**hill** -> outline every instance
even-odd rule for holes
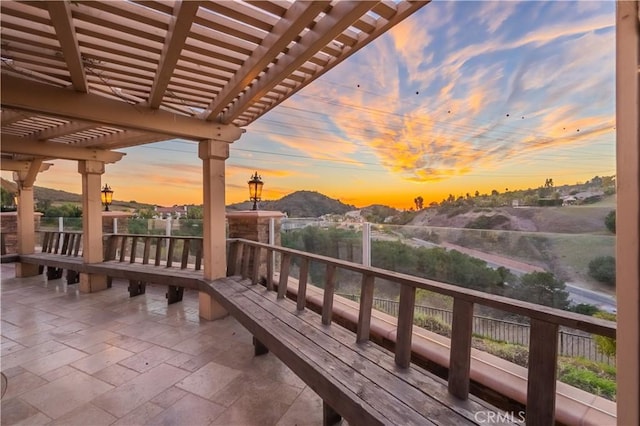
[[[437,208],[431,208],[420,211],[409,224],[419,226],[508,230],[534,232],[567,233],[596,233],[609,234],[604,223],[604,218],[610,211],[615,209],[615,204],[610,201],[616,196],[609,196],[600,202],[588,205],[557,207],[519,207],[473,208],[459,214],[452,215],[451,212],[439,212]]]
[[[349,211],[356,210],[354,206],[345,204],[336,199],[330,198],[316,191],[297,191],[278,200],[259,202],[260,210],[279,211],[287,213],[288,217],[319,217],[326,214],[343,214]],[[251,209],[252,205],[251,202],[235,203],[226,207],[230,210],[244,210]]]

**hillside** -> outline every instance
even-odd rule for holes
[[[604,224],[604,218],[610,211],[615,209],[615,196],[609,196],[599,203],[577,206],[553,207],[520,207],[474,208],[460,214],[438,213],[437,209],[427,209],[417,214],[409,225],[459,228],[468,228],[491,229],[537,232],[564,233],[598,233],[609,234]]]
[[[356,207],[342,203],[338,200],[330,198],[316,191],[297,191],[278,200],[268,201],[261,201],[259,204],[261,210],[275,211],[279,211],[287,213],[288,217],[319,217],[326,214],[343,214],[349,211],[356,210]],[[250,202],[235,203],[226,207],[230,210],[246,210],[251,209],[252,205]]]

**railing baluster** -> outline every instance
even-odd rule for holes
[[[232,241],[229,245],[229,253],[227,261],[227,276],[231,276],[238,275],[239,271],[239,266],[240,256],[242,248],[242,244],[237,241]]]
[[[531,323],[529,350],[528,383],[527,392],[526,419],[527,425],[534,426],[553,425],[555,418],[556,381],[558,341],[558,324],[548,322],[532,318]]]
[[[460,399],[464,400],[468,398],[469,388],[471,349],[474,304],[465,300],[455,298],[453,306],[453,319],[451,340],[449,374],[448,385],[449,393]]]
[[[59,252],[59,247],[60,239],[62,234],[61,232],[57,232],[55,238],[54,247],[53,245],[54,250],[54,254],[58,254]]]
[[[306,297],[307,287],[309,268],[309,259],[304,256],[301,260],[299,275],[298,291],[297,296],[297,310],[302,312],[305,308],[306,304]]]
[[[332,320],[333,303],[335,287],[335,276],[336,266],[332,264],[327,264],[325,282],[323,302],[322,311],[322,324],[326,325],[330,325]]]
[[[399,367],[404,368],[409,367],[411,358],[411,345],[416,289],[410,286],[402,285],[400,291],[400,301],[398,309],[398,321],[396,337],[395,362]]]
[[[67,252],[69,245],[69,241],[71,237],[71,234],[67,233],[64,233],[63,236],[63,241],[62,245],[61,252],[60,254],[65,255],[67,254]]]
[[[202,267],[203,247],[203,240],[199,238],[196,242],[195,259],[195,270],[199,271]]]
[[[162,248],[164,239],[161,237],[157,237],[156,240],[156,247],[155,260],[154,262],[155,266],[160,266],[161,262],[162,254]]]
[[[267,253],[266,260],[267,264],[266,281],[266,287],[268,291],[273,291],[273,284],[274,270],[273,272],[274,264],[273,260],[274,258],[274,251],[271,249],[267,249]]]
[[[371,318],[373,303],[374,286],[375,276],[370,274],[363,274],[361,286],[360,304],[359,311],[359,317],[357,327],[357,333],[356,342],[365,342],[369,340],[370,334],[370,330]]]
[[[250,257],[251,247],[250,245],[246,244],[243,245],[242,255],[241,260],[242,258],[241,275],[243,279],[244,279],[248,278],[249,274]]]
[[[283,299],[286,295],[289,277],[291,260],[291,255],[288,253],[284,253],[281,260],[280,277],[279,276],[278,292],[277,299]]]
[[[138,240],[138,236],[133,236],[132,239],[131,248],[130,259],[130,263],[135,263],[136,258],[137,244]]]
[[[261,251],[260,247],[254,247],[253,250],[253,264],[252,277],[251,277],[253,286],[259,282],[259,278],[260,258]]]
[[[171,267],[173,263],[173,259],[175,244],[175,238],[169,237],[169,245],[167,253],[166,267]]]
[[[183,248],[181,262],[181,269],[186,269],[188,264],[188,260],[190,248],[191,239],[187,238],[186,237],[183,241]]]
[[[74,245],[73,256],[78,256],[79,254],[80,249],[82,240],[82,234],[76,234],[75,242]]]
[[[151,242],[151,238],[147,236],[144,241],[143,258],[142,263],[146,265],[149,261],[150,253]]]
[[[128,238],[127,236],[123,236],[121,242],[120,254],[120,258],[119,260],[120,262],[124,262],[126,257],[126,246]]]

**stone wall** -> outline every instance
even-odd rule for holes
[[[13,254],[17,253],[17,212],[2,212],[0,215],[0,230],[2,241],[2,254]],[[41,213],[35,213],[34,218],[35,230],[39,228]]]

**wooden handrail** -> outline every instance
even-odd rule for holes
[[[284,297],[288,283],[292,260],[297,257],[301,262],[301,278],[298,282],[298,310],[304,309],[304,295],[306,291],[309,262],[316,262],[326,266],[322,312],[322,324],[331,324],[336,270],[342,269],[360,273],[362,278],[360,309],[357,327],[356,341],[360,343],[369,339],[373,293],[376,278],[400,284],[400,300],[396,334],[395,361],[399,368],[408,368],[411,360],[411,342],[416,289],[424,289],[452,297],[454,301],[449,377],[449,393],[461,399],[468,398],[470,383],[470,371],[472,324],[474,303],[531,318],[527,402],[527,425],[546,425],[554,423],[555,411],[558,330],[560,325],[612,338],[616,337],[616,323],[514,299],[485,293],[435,281],[287,248],[241,239],[229,239],[232,260],[228,264],[228,275],[241,275],[251,279],[253,283],[258,282],[260,252],[266,250],[268,260],[267,271],[267,288],[273,287],[271,261],[275,253],[281,253],[280,273],[278,285],[278,297]],[[248,266],[252,260],[254,266],[250,272]]]

